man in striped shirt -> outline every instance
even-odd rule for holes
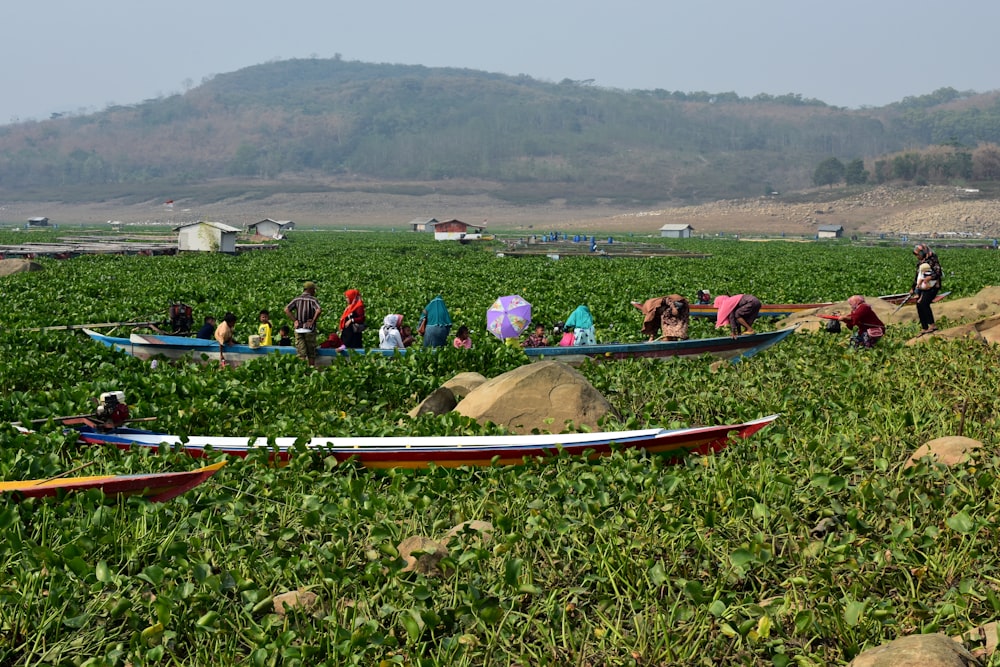
[[[310,366],[315,366],[317,353],[316,330],[316,322],[322,311],[319,303],[315,296],[316,286],[314,282],[306,281],[303,287],[303,293],[294,299],[285,307],[284,312],[288,318],[294,320],[295,334],[295,344],[298,357],[307,360]]]

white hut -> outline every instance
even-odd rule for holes
[[[174,228],[173,231],[178,232],[178,251],[195,251],[236,253],[236,239],[239,229],[222,223],[206,221],[196,221],[198,222],[187,223]]]
[[[416,232],[434,232],[434,227],[438,222],[438,220],[434,218],[428,219],[414,219],[409,222],[410,230]]]
[[[841,238],[843,235],[844,229],[842,225],[830,224],[825,225],[820,225],[817,229],[817,238]]]
[[[692,226],[688,224],[665,224],[660,229],[660,236],[668,238],[691,238],[693,230]]]
[[[295,223],[289,220],[279,221],[268,218],[248,226],[248,234],[277,239],[283,239],[287,231],[294,229]]]

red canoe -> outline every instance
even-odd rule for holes
[[[107,496],[142,496],[154,502],[160,502],[169,500],[193,488],[208,479],[224,465],[225,461],[190,471],[181,472],[140,474],[130,475],[108,475],[0,482],[0,493],[14,494],[16,498],[56,496],[61,493],[100,489]]]

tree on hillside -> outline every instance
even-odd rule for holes
[[[824,160],[817,166],[813,176],[813,183],[818,186],[827,185],[832,188],[832,184],[839,183],[844,180],[846,169],[844,164],[837,157],[832,157]]]
[[[973,178],[980,181],[987,180],[1000,180],[1000,148],[995,144],[987,144],[975,150],[973,154]]]
[[[864,167],[864,163],[862,159],[853,159],[846,165],[844,177],[846,185],[861,185],[867,183],[869,176],[869,172]]]

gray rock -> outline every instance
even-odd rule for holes
[[[968,667],[981,664],[964,646],[945,635],[940,633],[934,634],[904,636],[888,643],[861,653],[850,663],[848,667]]]
[[[407,414],[412,418],[425,414],[441,415],[451,411],[457,406],[457,400],[452,390],[443,386],[437,389],[428,396]]]

